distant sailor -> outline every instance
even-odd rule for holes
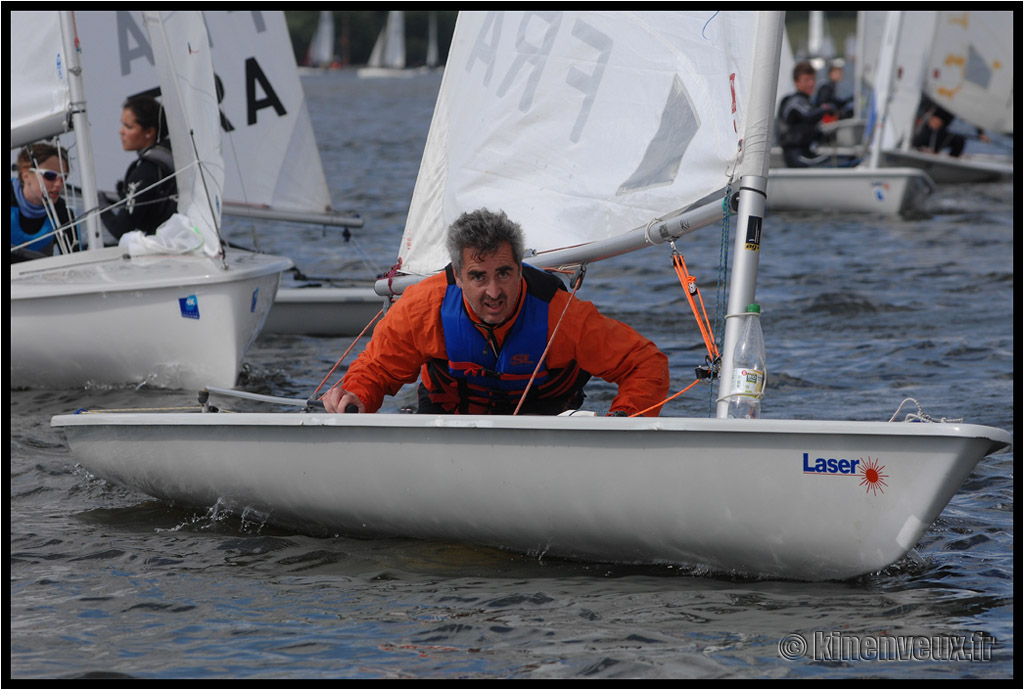
[[[447,246],[452,262],[444,271],[407,289],[374,330],[371,342],[349,368],[340,386],[322,396],[327,411],[376,412],[386,395],[395,395],[403,385],[419,379],[419,413],[513,414],[538,364],[542,362],[521,410],[522,414],[557,414],[581,406],[585,383],[594,375],[619,386],[608,414],[622,416],[640,412],[665,400],[669,387],[668,359],[654,344],[627,325],[600,314],[593,304],[571,297],[560,279],[523,263],[524,243],[521,228],[503,213],[482,209],[461,215],[449,228]],[[549,336],[562,319],[545,357]],[[655,417],[661,410],[657,406],[647,414]]]
[[[793,70],[793,80],[796,91],[786,96],[780,103],[777,122],[778,132],[778,144],[782,147],[786,167],[811,167],[831,164],[830,156],[816,152],[816,146],[824,139],[819,125],[826,114],[835,114],[835,107],[830,103],[822,103],[816,106],[812,104],[811,98],[815,91],[816,75],[814,68],[809,62],[803,61],[796,64]]]

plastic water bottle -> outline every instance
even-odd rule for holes
[[[760,418],[760,401],[764,391],[766,372],[766,359],[764,341],[760,321],[760,306],[752,302],[747,308],[747,314],[733,353],[732,381],[728,407],[728,418]]]

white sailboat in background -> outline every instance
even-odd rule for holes
[[[404,11],[389,11],[385,25],[378,36],[368,60],[367,66],[357,70],[357,75],[361,78],[406,77],[412,76],[417,72],[406,69]]]
[[[428,28],[427,51],[425,61],[426,68],[433,70],[441,66],[440,60],[438,40],[438,36],[437,15],[435,11],[428,14]]]
[[[158,231],[156,239],[127,248],[103,248],[97,213],[90,213],[80,220],[88,230],[88,251],[11,264],[11,387],[78,387],[91,384],[141,384],[170,388],[193,388],[198,385],[234,385],[244,355],[263,326],[282,273],[291,266],[290,260],[222,248],[218,234],[224,172],[213,73],[208,51],[189,51],[189,45],[206,45],[207,37],[201,16],[195,13],[147,13],[145,30],[151,40],[177,165],[178,213]],[[93,103],[111,98],[108,92],[83,88],[78,54],[88,55],[95,42],[70,12],[12,12],[12,53],[26,58],[22,68],[12,70],[12,94],[29,93],[38,73],[57,70],[55,92],[60,107],[42,109],[43,120],[51,126],[25,125],[28,118],[12,118],[12,146],[26,144],[39,137],[60,135],[73,123],[77,158],[72,168],[80,177],[86,209],[95,209],[97,197],[85,96]],[[168,233],[177,227],[189,242],[174,242]],[[113,132],[118,118],[108,121]]]
[[[212,11],[202,13],[209,32],[212,60],[217,82],[225,169],[223,213],[250,222],[259,232],[295,232],[285,223],[300,223],[342,228],[363,227],[363,218],[335,211],[326,180],[303,88],[298,73],[283,11],[228,12]],[[122,101],[129,95],[155,91],[159,86],[140,11],[89,11],[75,14],[82,34],[103,37],[98,46],[83,57],[86,89],[105,95],[90,111],[91,134],[98,150],[106,152],[96,163],[100,189],[113,189],[133,156],[122,151],[114,124],[120,120]],[[286,281],[280,286],[262,332],[337,335],[356,335],[381,308],[381,300],[375,297],[368,278],[363,286]]]
[[[964,122],[989,132],[1012,135],[1014,130],[1014,17],[1012,12],[984,11],[910,11],[900,36],[897,85],[898,100],[894,104],[883,135],[883,165],[915,167],[924,170],[936,183],[964,183],[994,181],[1013,178],[1014,164],[1011,156],[967,152],[955,157],[946,152],[935,153],[916,150],[912,146],[922,94]],[[868,32],[879,27],[878,13],[868,11]]]
[[[717,569],[809,580],[850,577],[884,568],[911,550],[981,458],[1011,443],[1006,431],[968,424],[725,419],[728,391],[722,391],[716,419],[289,413],[188,414],[134,413],[62,415],[51,422],[64,430],[77,461],[98,476],[169,501],[259,513],[272,523],[331,533],[404,536],[464,541],[541,554],[609,561],[703,564]],[[461,211],[484,206],[507,211],[527,231],[528,262],[543,267],[574,265],[672,241],[707,224],[719,225],[734,191],[739,200],[728,313],[739,314],[754,298],[768,170],[782,23],[781,13],[651,12],[461,12],[430,130],[400,255],[409,281],[440,269],[448,260],[437,251],[437,239]],[[729,381],[731,354],[741,324],[727,318],[721,380]],[[813,471],[819,462],[860,480],[824,480]]]
[[[224,196],[225,214],[247,218],[359,227],[363,220],[337,213],[332,204],[304,94],[298,75],[283,11],[228,12],[218,11],[201,13],[208,28],[210,51],[217,84],[225,173]],[[102,36],[102,42],[83,56],[86,89],[104,94],[90,109],[91,134],[97,149],[107,152],[97,160],[97,178],[101,189],[112,190],[134,155],[121,150],[117,129],[123,100],[130,95],[158,91],[151,47],[142,28],[140,11],[91,11],[75,13],[81,34]]]
[[[873,117],[877,126],[866,131],[865,156],[858,164],[848,167],[772,168],[770,175],[770,208],[776,211],[832,211],[850,213],[872,213],[889,216],[924,214],[927,199],[935,189],[934,182],[921,170],[910,167],[882,167],[880,155],[882,143],[881,133],[890,116],[898,41],[903,13],[888,12],[885,37],[879,49],[878,76]]]
[[[807,59],[818,72],[824,69],[828,61],[837,55],[835,47],[824,11],[808,11],[808,35],[807,46],[802,59]]]
[[[317,27],[313,37],[308,47],[307,54],[302,67],[305,68],[303,74],[321,73],[326,69],[337,66],[335,51],[335,30],[333,12],[329,11],[320,11]]]

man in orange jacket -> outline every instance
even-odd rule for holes
[[[654,344],[623,323],[601,315],[593,304],[570,297],[560,279],[523,263],[524,245],[521,228],[504,214],[481,209],[461,216],[449,228],[447,246],[453,262],[442,272],[408,288],[377,326],[368,346],[350,366],[340,386],[329,390],[322,399],[328,411],[376,412],[386,395],[393,395],[420,376],[419,407],[420,413],[511,414],[518,406],[524,390],[529,391],[520,411],[525,414],[555,414],[580,407],[585,383],[594,375],[618,385],[618,394],[610,407],[610,415],[629,415],[646,409],[666,399],[669,383],[667,358]],[[545,357],[549,335],[563,319]],[[544,362],[531,382],[538,361]],[[657,416],[660,407],[645,414]]]

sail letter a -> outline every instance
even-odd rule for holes
[[[675,180],[682,158],[701,125],[682,82],[678,76],[674,76],[671,90],[661,116],[660,125],[657,132],[648,144],[643,158],[636,170],[617,190],[617,195],[622,195],[657,186],[668,185]]]

